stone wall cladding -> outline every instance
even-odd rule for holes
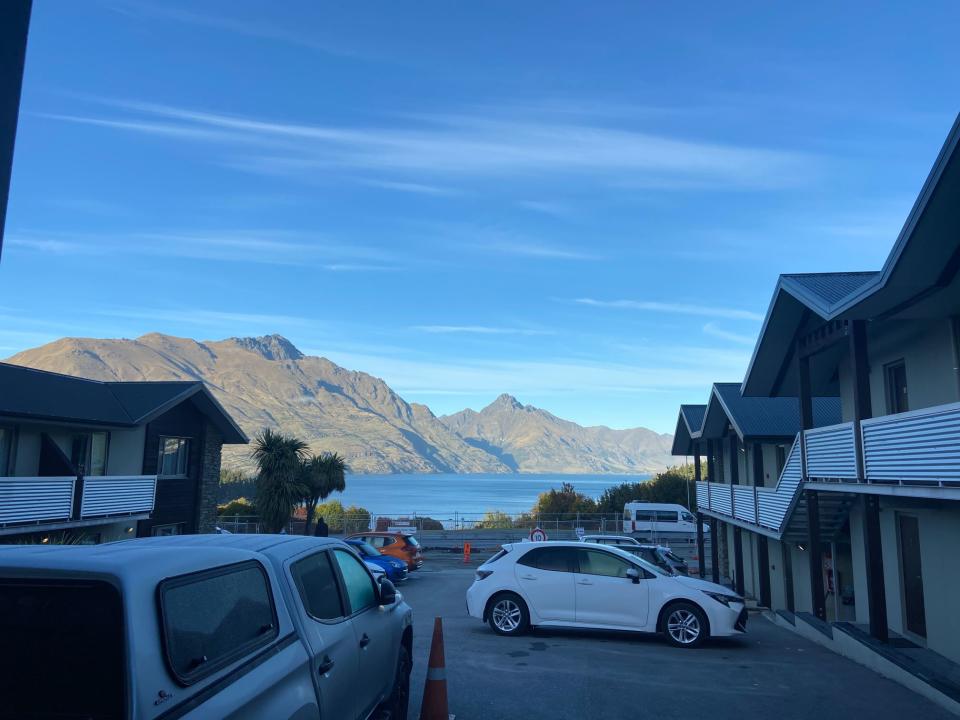
[[[217,503],[221,464],[221,454],[223,442],[221,432],[211,423],[206,421],[203,436],[203,443],[201,455],[202,466],[197,497],[197,533],[211,533],[215,531],[217,519]]]

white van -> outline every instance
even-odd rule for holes
[[[686,508],[677,504],[652,503],[644,502],[631,502],[625,504],[623,531],[629,533],[657,534],[664,533],[696,533],[696,520],[693,514]],[[703,532],[708,532],[709,528],[705,523]]]

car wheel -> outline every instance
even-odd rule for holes
[[[391,720],[407,720],[408,715],[411,663],[410,654],[405,646],[401,646],[398,656],[396,675],[394,686],[390,697],[386,704],[386,716]]]
[[[529,613],[523,600],[518,596],[512,593],[504,593],[493,597],[488,614],[488,621],[493,631],[500,635],[511,636],[520,635],[526,632],[529,626]]]
[[[669,606],[663,615],[662,629],[668,641],[674,646],[688,648],[698,647],[705,641],[709,633],[707,620],[703,611],[693,603],[685,602],[679,602]]]

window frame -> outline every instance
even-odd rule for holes
[[[237,661],[251,654],[256,650],[274,643],[279,636],[279,623],[273,589],[269,574],[260,562],[254,560],[248,560],[163,579],[156,586],[156,597],[160,636],[164,659],[171,676],[183,687],[188,687],[207,678]],[[272,621],[272,632],[249,640],[216,660],[199,666],[193,673],[181,674],[176,670],[170,651],[167,621],[169,614],[166,603],[166,590],[196,583],[208,579],[247,569],[256,569],[262,576],[266,587]]]
[[[179,479],[188,478],[190,474],[190,454],[192,441],[191,437],[175,435],[158,435],[157,472],[157,477]],[[183,453],[184,461],[184,469],[183,473],[166,474],[163,471],[164,446],[166,440],[177,440],[181,441],[181,448],[185,447],[187,450]]]
[[[288,565],[287,571],[298,593],[299,598],[307,615],[314,621],[327,625],[336,625],[344,622],[352,616],[346,614],[348,599],[345,595],[346,589],[342,581],[339,570],[339,566],[335,565],[334,560],[330,556],[330,551],[326,549],[316,552],[310,552],[292,559]],[[323,555],[330,567],[336,587],[338,600],[342,614],[334,619],[326,619],[318,617],[312,614],[308,605],[304,599],[305,591],[299,579],[294,573],[295,566],[319,555]]]
[[[883,374],[887,408],[888,414],[897,414],[909,411],[909,386],[907,381],[906,368],[904,357],[883,365]],[[897,398],[900,394],[895,386],[895,375],[902,370],[903,374],[904,399],[906,407],[902,409],[897,409]]]
[[[351,551],[340,548],[332,548],[327,552],[334,553],[339,552],[345,554],[360,565],[371,581],[374,591],[374,604],[355,611],[350,600],[349,591],[338,561],[333,557],[329,558],[336,575],[341,594],[341,602],[345,609],[349,609],[350,613],[344,616],[343,620],[351,619],[365,612],[379,607],[380,591],[379,584],[367,567],[364,561]]]

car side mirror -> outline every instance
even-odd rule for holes
[[[379,604],[382,606],[389,606],[394,604],[397,602],[398,594],[396,588],[392,582],[384,576],[379,578]]]
[[[634,568],[631,568],[626,571],[626,577],[630,579],[634,584],[638,584],[640,580],[640,573],[638,569]]]

